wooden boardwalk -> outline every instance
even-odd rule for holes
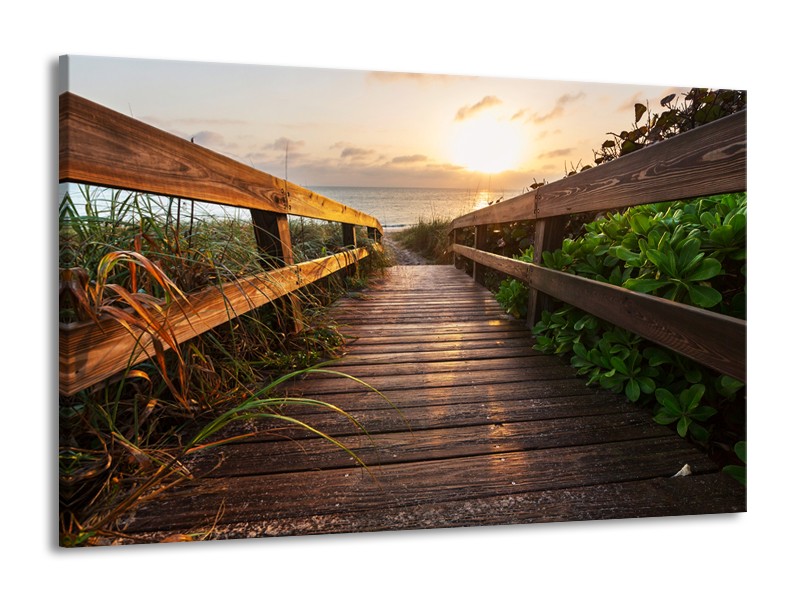
[[[335,367],[382,391],[394,406],[359,383],[340,377],[316,375],[292,384],[287,392],[330,402],[351,413],[371,434],[361,435],[347,418],[315,407],[292,408],[286,412],[339,439],[369,465],[369,473],[339,448],[302,430],[278,430],[266,422],[246,426],[259,429],[256,436],[206,452],[188,465],[200,478],[167,491],[141,506],[122,523],[131,534],[213,531],[213,537],[247,537],[561,521],[745,511],[745,488],[717,470],[717,466],[671,429],[654,424],[652,416],[619,396],[589,388],[562,359],[532,351],[530,333],[522,324],[505,316],[489,292],[450,266],[405,266],[391,268],[385,278],[359,297],[340,301],[332,311],[343,332],[353,338]],[[692,476],[671,477],[687,463],[692,468]]]

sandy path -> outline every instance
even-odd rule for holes
[[[384,246],[396,265],[426,265],[432,263],[416,253],[405,248],[393,237],[394,232],[387,232],[383,238]]]

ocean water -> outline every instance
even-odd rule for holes
[[[507,192],[469,189],[441,188],[407,188],[359,187],[308,186],[309,189],[336,201],[376,217],[386,229],[400,228],[415,224],[419,221],[434,218],[451,219],[486,205],[504,194],[506,199],[513,196]]]
[[[450,219],[485,206],[501,197],[508,199],[520,193],[501,190],[486,190],[446,188],[343,187],[339,186],[307,186],[313,191],[341,203],[376,217],[386,229],[398,229],[412,225],[421,220],[428,220],[433,218]],[[110,199],[114,192],[105,188],[79,186],[75,184],[62,184],[59,188],[59,200],[67,190],[79,211],[83,213],[84,194],[90,194],[96,210],[111,206]],[[195,218],[203,218],[204,214],[214,217],[224,216],[243,219],[250,219],[249,210],[206,203],[195,203]],[[176,213],[178,204],[156,196],[150,196],[157,213],[170,207]],[[185,216],[190,211],[185,200],[182,204]],[[120,197],[125,198],[130,192],[121,192]]]

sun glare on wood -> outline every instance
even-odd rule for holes
[[[523,141],[523,131],[512,123],[500,121],[487,116],[455,123],[451,144],[451,159],[453,163],[473,171],[490,174],[511,170],[519,166],[522,159]]]

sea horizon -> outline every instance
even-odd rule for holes
[[[452,219],[502,198],[508,199],[525,192],[461,187],[377,186],[342,186],[304,185],[305,188],[377,218],[385,229],[399,229],[413,225],[421,221],[437,219]],[[249,219],[249,210],[203,202],[203,209],[197,211],[197,216],[204,214]],[[83,204],[80,184],[59,184],[59,202],[67,190],[79,210]],[[92,186],[91,193],[96,198],[110,198],[112,188]],[[153,193],[149,195],[154,198],[161,198]],[[168,205],[164,197],[161,204]]]

